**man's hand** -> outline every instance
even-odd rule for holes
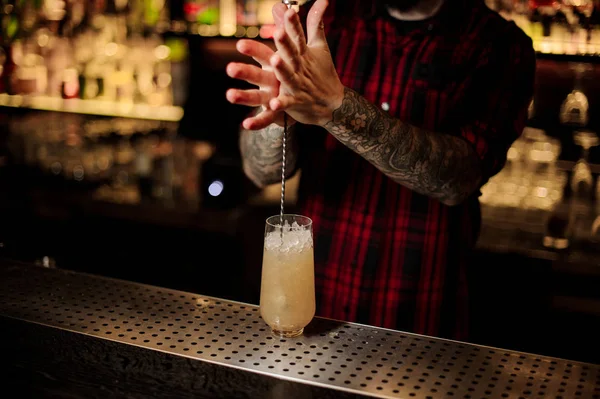
[[[323,15],[328,5],[327,0],[317,0],[310,10],[307,19],[307,40],[298,15],[294,10],[285,10],[282,23],[277,26],[274,36],[277,53],[271,55],[269,60],[277,79],[281,84],[277,98],[270,99],[269,106],[272,111],[285,111],[297,121],[307,124],[323,125],[332,120],[332,112],[341,106],[344,95],[344,87],[339,78],[335,68],[325,36],[323,22]]]
[[[264,44],[254,40],[239,40],[236,46],[237,50],[241,53],[252,58],[259,63],[260,67],[254,65],[242,63],[230,63],[226,69],[228,76],[236,79],[240,79],[259,87],[255,89],[244,90],[238,89],[227,90],[226,97],[231,103],[255,107],[262,107],[262,111],[244,120],[241,125],[248,130],[260,130],[274,123],[283,125],[283,111],[274,111],[269,108],[269,101],[279,95],[280,84],[276,77],[270,64],[270,60],[275,53],[271,48]],[[282,27],[284,15],[287,8],[282,3],[276,3],[273,8],[273,16],[277,27]],[[294,121],[287,121],[290,125]]]

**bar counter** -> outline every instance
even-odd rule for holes
[[[317,398],[354,398],[365,397],[398,398],[600,398],[600,366],[423,336],[316,317],[300,338],[282,339],[272,336],[261,318],[257,306],[115,279],[0,260],[0,327],[4,333],[0,345],[8,371],[2,376],[8,386],[38,397],[122,397]]]

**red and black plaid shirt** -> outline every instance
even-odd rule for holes
[[[461,205],[450,207],[397,184],[321,128],[301,126],[300,166],[302,173],[298,196],[300,212],[314,221],[317,298],[317,314],[321,316],[430,335],[465,339],[467,332],[467,292],[465,270],[468,254],[475,245],[481,220],[477,192]],[[507,150],[523,129],[533,88],[535,57],[531,41],[517,26],[504,20],[478,0],[449,0],[435,17],[418,23],[405,23],[394,20],[366,0],[331,0],[324,22],[332,54],[342,82],[402,121],[442,134],[451,134],[469,142],[481,158],[486,180],[503,166]]]

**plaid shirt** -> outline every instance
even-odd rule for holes
[[[301,181],[298,194],[299,212],[312,218],[315,238],[315,265],[317,292],[317,315],[428,335],[467,339],[467,291],[465,271],[469,253],[475,245],[481,223],[478,192],[459,206],[450,207],[397,184],[321,128],[299,125],[300,155]],[[428,130],[460,137],[472,145],[481,159],[485,181],[504,166],[507,150],[524,128],[533,88],[535,57],[531,41],[516,25],[503,19],[478,0],[447,0],[438,14],[431,19],[417,23],[397,22],[366,0],[331,0],[324,20],[329,43],[337,70],[344,85],[353,89],[400,120]]]

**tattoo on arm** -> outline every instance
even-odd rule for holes
[[[369,102],[353,90],[346,88],[342,105],[333,112],[332,120],[324,126],[332,135],[345,145],[362,156],[394,181],[422,194],[435,198],[448,205],[454,205],[463,201],[477,188],[481,178],[481,169],[480,160],[474,149],[463,139],[449,135],[427,131],[402,122],[392,117]]]
[[[259,187],[280,182],[281,178],[283,134],[283,127],[273,124],[259,131],[252,131],[242,130],[240,137],[240,148],[243,160],[243,164],[244,170],[248,177]],[[292,125],[288,130],[288,135],[286,145],[286,173],[288,178],[295,170],[297,155],[297,145]]]

